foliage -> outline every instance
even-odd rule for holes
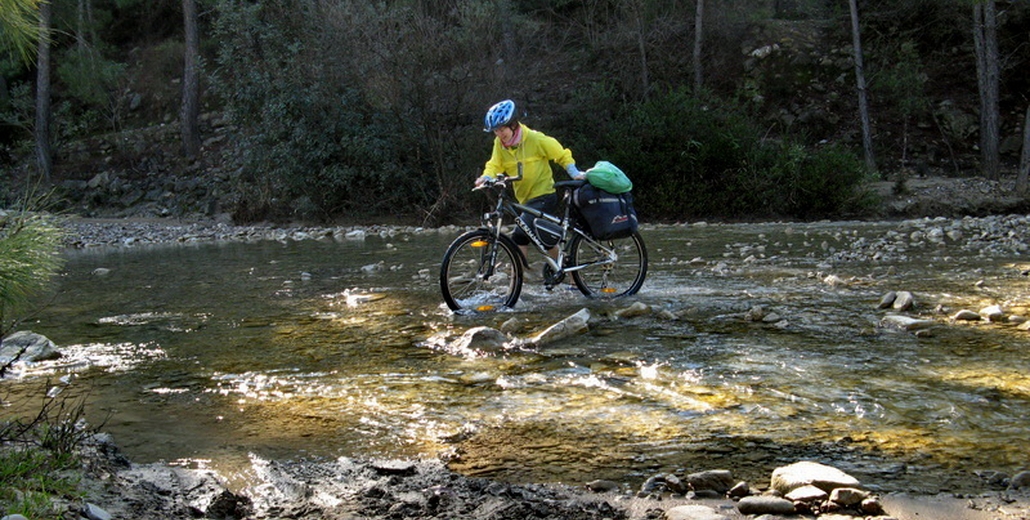
[[[24,309],[31,299],[45,289],[63,263],[60,254],[62,231],[54,216],[23,210],[0,212],[0,336],[5,335],[13,324],[15,316]]]
[[[789,138],[778,140],[764,139],[743,110],[728,103],[693,96],[684,89],[671,90],[640,103],[621,103],[611,98],[604,106],[619,107],[604,117],[595,115],[583,131],[595,132],[597,147],[591,152],[622,167],[633,180],[638,211],[649,217],[671,219],[689,216],[751,217],[755,216],[813,218],[855,210],[863,196],[859,189],[866,176],[861,162],[854,153],[839,146],[808,148]],[[600,87],[587,94],[596,97],[590,102],[599,103],[597,97],[611,96],[614,91]]]
[[[27,419],[7,417],[0,425],[0,508],[8,514],[20,514],[33,519],[61,519],[63,513],[55,504],[55,499],[75,498],[80,494],[77,490],[78,478],[74,471],[78,465],[78,450],[99,428],[86,427],[83,419],[85,398],[70,398],[50,391],[44,386],[43,391],[46,396],[34,416]]]
[[[371,109],[360,92],[335,82],[305,37],[305,19],[290,13],[289,7],[278,2],[247,5],[220,1],[216,35],[224,41],[218,59],[219,68],[213,86],[222,97],[233,122],[242,130],[238,137],[243,161],[237,181],[244,190],[237,211],[245,218],[285,217],[324,218],[349,209],[383,210],[403,199],[403,177],[393,161],[399,154],[391,140],[391,126]]]
[[[29,62],[34,55],[36,41],[39,37],[38,10],[39,0],[0,0],[0,51],[9,51],[18,56],[21,61]]]
[[[125,64],[105,59],[94,50],[89,48],[75,47],[58,60],[57,76],[64,85],[67,97],[81,107],[81,115],[77,116],[87,120],[91,119],[91,113],[100,115],[108,124],[108,130],[116,130],[118,119],[117,88],[122,81],[126,70]]]

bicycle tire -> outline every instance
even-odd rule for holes
[[[485,229],[479,229],[462,234],[452,242],[445,253],[441,266],[440,277],[441,292],[448,307],[454,311],[472,311],[485,312],[495,310],[500,307],[513,307],[519,299],[523,283],[523,255],[511,239],[503,234],[499,240],[493,233]],[[489,261],[492,252],[496,252],[492,266]]]
[[[571,272],[573,281],[580,292],[591,298],[612,299],[635,294],[640,290],[646,278],[648,267],[648,258],[646,246],[641,236],[637,231],[625,238],[595,241],[616,251],[619,259],[614,263],[589,267]],[[608,256],[592,242],[577,234],[569,245],[572,265],[581,265],[605,260]]]

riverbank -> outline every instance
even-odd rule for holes
[[[65,504],[66,509],[89,519],[130,518],[138,520],[181,518],[258,519],[433,519],[520,520],[528,518],[562,520],[722,520],[810,518],[815,514],[757,513],[790,507],[790,502],[762,492],[767,483],[752,483],[751,491],[741,492],[739,483],[730,494],[737,498],[688,491],[685,495],[658,489],[648,493],[620,488],[612,482],[576,485],[513,484],[459,475],[447,469],[441,461],[360,460],[272,461],[253,458],[255,485],[243,490],[229,490],[217,474],[209,470],[154,464],[136,465],[122,457],[110,437],[100,434],[84,445],[83,501]],[[849,520],[855,518],[888,520],[1018,520],[1030,518],[1030,487],[963,495],[916,496],[873,491],[870,514],[863,514],[858,506],[818,516],[828,520]],[[729,475],[729,470],[710,471],[717,476]],[[683,476],[682,481],[694,483],[693,476]],[[675,480],[670,476],[661,476],[667,484]]]

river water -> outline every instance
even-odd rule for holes
[[[1016,472],[1027,467],[1030,402],[1030,333],[1009,324],[953,323],[946,318],[955,311],[999,304],[1009,313],[1027,315],[1028,259],[1016,253],[983,254],[960,243],[919,241],[901,222],[650,226],[643,231],[650,253],[650,276],[637,298],[610,303],[589,301],[574,291],[528,286],[515,311],[456,317],[442,304],[436,278],[441,255],[458,230],[372,234],[361,240],[292,240],[71,250],[53,303],[22,327],[51,337],[65,357],[22,369],[18,381],[6,383],[13,396],[37,394],[43,381],[87,402],[86,418],[110,433],[133,461],[212,467],[245,486],[251,458],[290,459],[333,457],[445,457],[457,472],[514,481],[579,483],[601,477],[635,485],[659,471],[726,469],[761,486],[775,467],[802,459],[828,462],[874,485],[928,492],[962,488],[976,469]],[[524,338],[584,307],[595,316],[589,333],[548,345],[477,355],[448,348],[447,341],[476,326],[502,327]],[[881,326],[880,298],[888,291],[913,292],[918,306],[901,314],[938,322],[918,334]],[[653,313],[620,319],[613,313],[635,302],[648,304]],[[904,237],[904,246],[876,251],[869,247],[884,236]]]

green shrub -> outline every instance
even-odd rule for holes
[[[39,293],[46,288],[63,263],[60,251],[62,244],[62,231],[53,216],[25,211],[0,212],[0,337],[6,335],[14,324],[16,315]]]
[[[307,46],[303,33],[274,2],[248,6],[222,1],[215,33],[223,40],[218,61],[220,69],[212,85],[225,103],[229,116],[239,130],[237,137],[242,163],[235,179],[240,196],[235,214],[242,220],[297,217],[326,219],[348,210],[369,212],[397,205],[409,197],[394,158],[400,155],[390,137],[398,134],[365,100],[361,93],[338,82]]]
[[[838,146],[805,147],[797,137],[766,138],[748,117],[744,110],[725,100],[711,100],[693,95],[684,89],[670,90],[643,102],[621,102],[613,88],[598,86],[583,93],[590,106],[615,108],[595,112],[577,126],[576,135],[585,152],[620,165],[633,180],[638,210],[645,218],[672,219],[691,217],[754,218],[782,217],[813,218],[856,209],[861,205],[860,187],[867,178],[862,163],[853,152]]]

